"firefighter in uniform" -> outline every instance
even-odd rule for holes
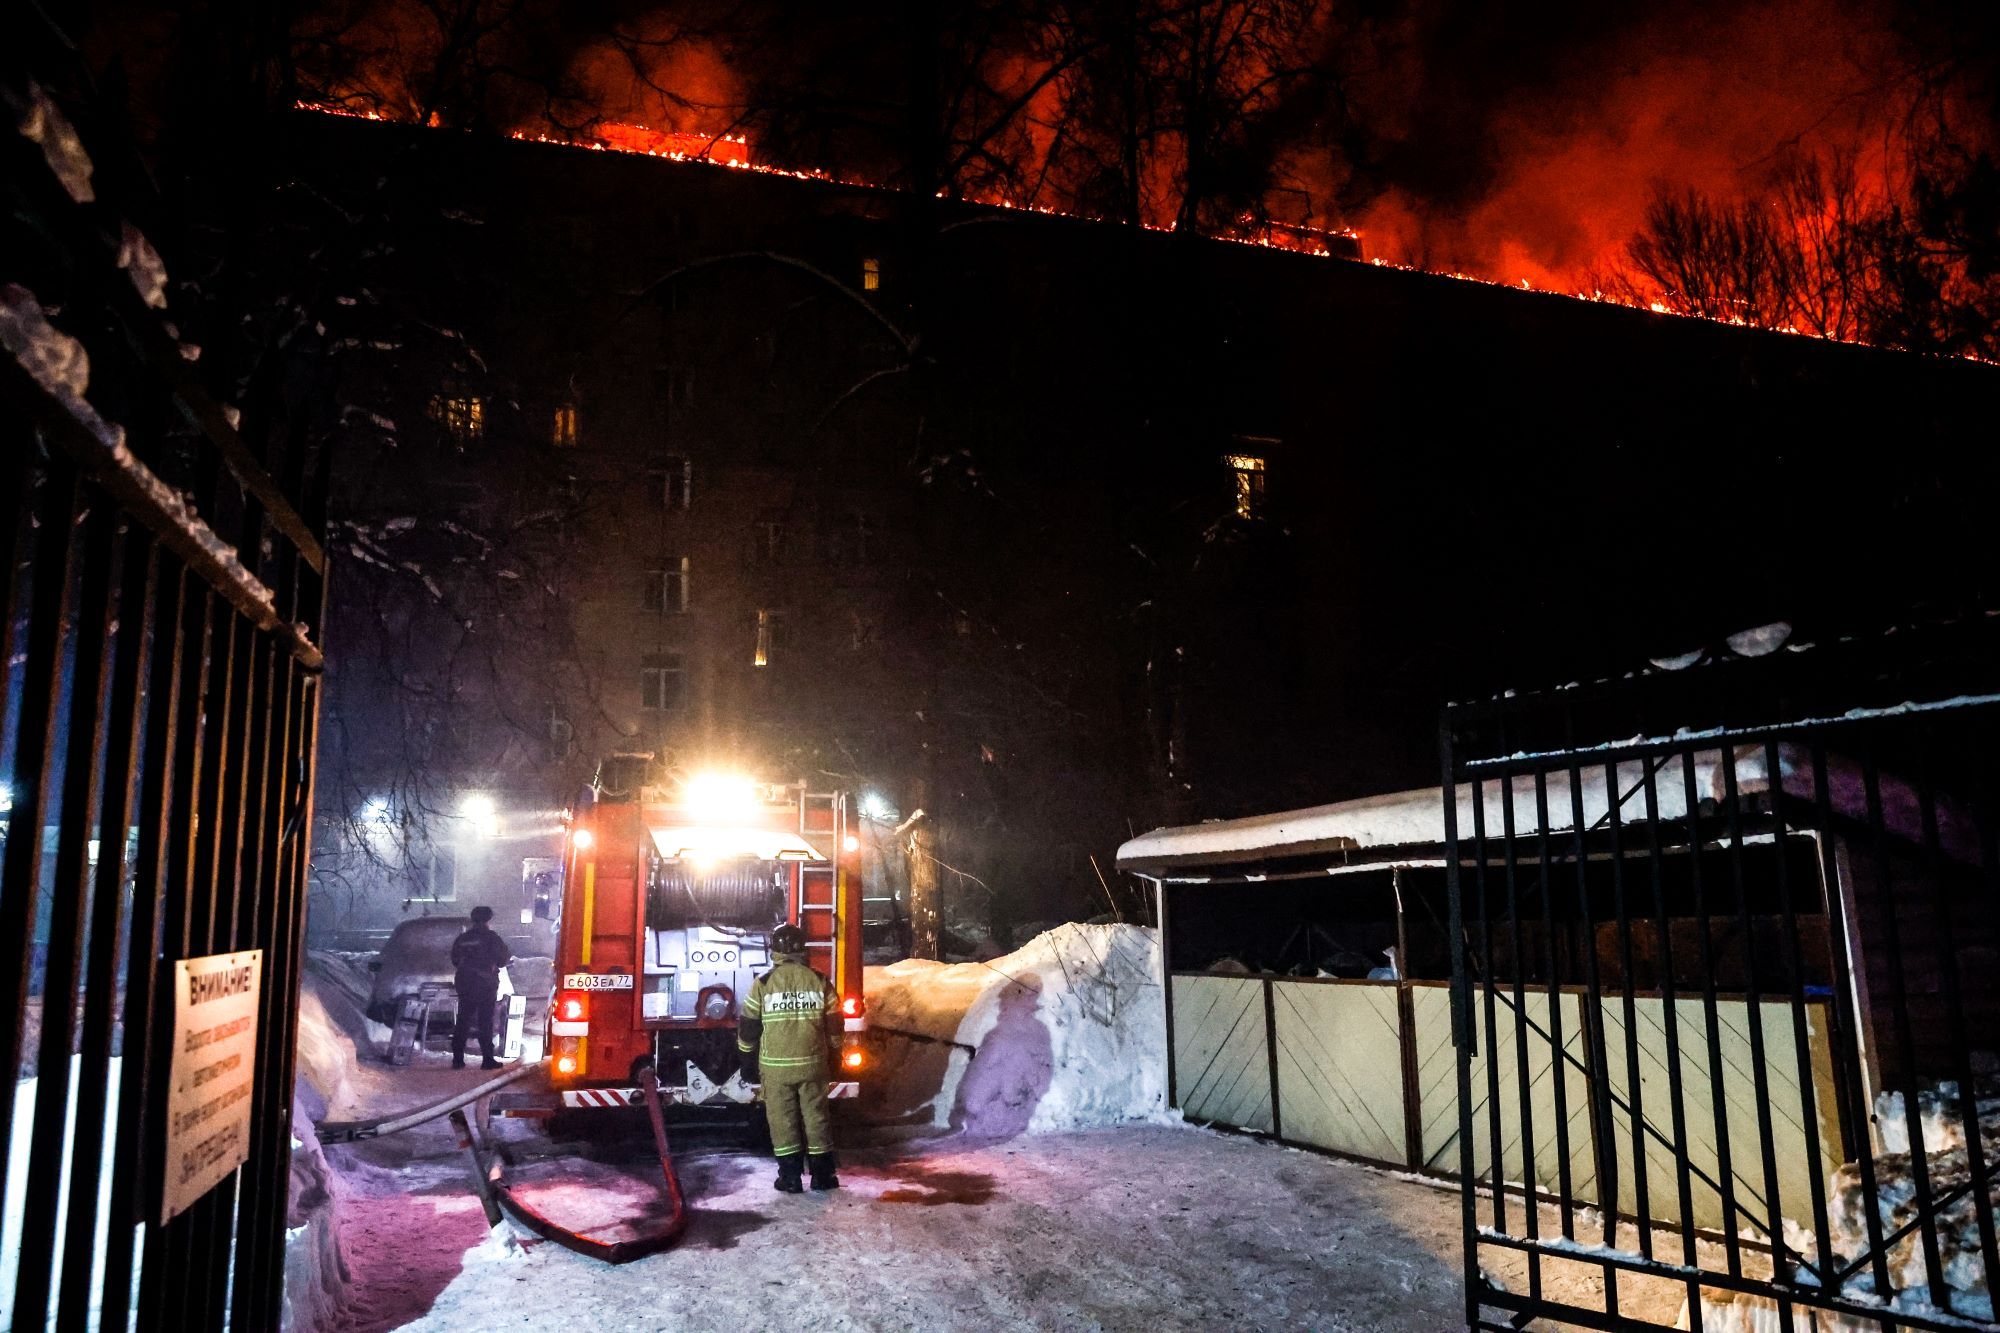
[[[482,1068],[495,1069],[501,1066],[494,1056],[493,1027],[500,972],[511,960],[511,952],[502,938],[488,926],[493,914],[492,908],[482,905],[471,909],[472,926],[457,937],[451,949],[457,1005],[453,1037],[453,1069],[463,1068],[468,1037],[476,1033],[482,1052]]]
[[[828,1105],[833,1049],[838,1045],[844,1022],[832,983],[807,965],[805,936],[797,926],[785,925],[773,932],[770,945],[776,964],[755,982],[741,1010],[737,1043],[745,1078],[760,1081],[778,1172],[773,1188],[790,1193],[800,1193],[802,1172],[809,1165],[813,1190],[838,1190]]]

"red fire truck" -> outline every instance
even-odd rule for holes
[[[807,937],[808,961],[835,984],[848,1033],[831,1093],[835,1098],[855,1097],[865,1058],[858,1041],[866,1022],[863,990],[860,844],[845,792],[811,791],[806,783],[771,784],[724,772],[662,773],[648,754],[618,754],[601,761],[590,804],[574,813],[567,832],[557,937],[556,980],[546,1047],[550,1085],[566,1108],[639,1105],[641,1074],[652,1068],[664,1103],[686,1105],[749,1104],[757,1090],[740,1075],[735,1043],[739,1000],[771,962],[769,936],[780,924],[797,924]]]

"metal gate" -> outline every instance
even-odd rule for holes
[[[1507,1330],[1539,1317],[1586,1328],[1871,1329],[1992,1327],[2000,1105],[2000,823],[1991,758],[2000,737],[2000,639],[1985,621],[1719,660],[1627,680],[1447,709],[1443,729],[1451,928],[1456,938],[1452,998],[1468,1326]]]
[[[0,1169],[0,1283],[11,1290],[12,1328],[269,1329],[279,1322],[287,1209],[293,1045],[315,743],[324,559],[316,528],[288,499],[306,490],[303,449],[255,459],[225,409],[198,388],[189,357],[139,291],[145,276],[119,211],[74,189],[77,159],[42,119],[42,148],[26,134],[0,133],[0,176],[9,206],[0,357],[0,527],[9,555],[0,674],[0,824],[0,1121],[9,1136]],[[185,958],[261,949],[246,1162],[167,1223],[161,1219],[176,964]],[[9,80],[10,100],[36,96]]]

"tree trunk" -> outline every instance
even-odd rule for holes
[[[910,912],[912,924],[911,956],[921,959],[936,960],[940,958],[941,928],[941,882],[934,850],[934,824],[927,816],[918,820],[910,830],[909,853]]]

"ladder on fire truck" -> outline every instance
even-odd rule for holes
[[[831,979],[836,973],[836,945],[839,929],[839,874],[837,866],[847,832],[847,814],[844,794],[837,792],[812,792],[801,787],[799,797],[799,834],[814,846],[823,849],[827,859],[823,864],[801,866],[797,923],[806,935],[809,961],[819,964],[819,954],[825,954],[823,972]]]

